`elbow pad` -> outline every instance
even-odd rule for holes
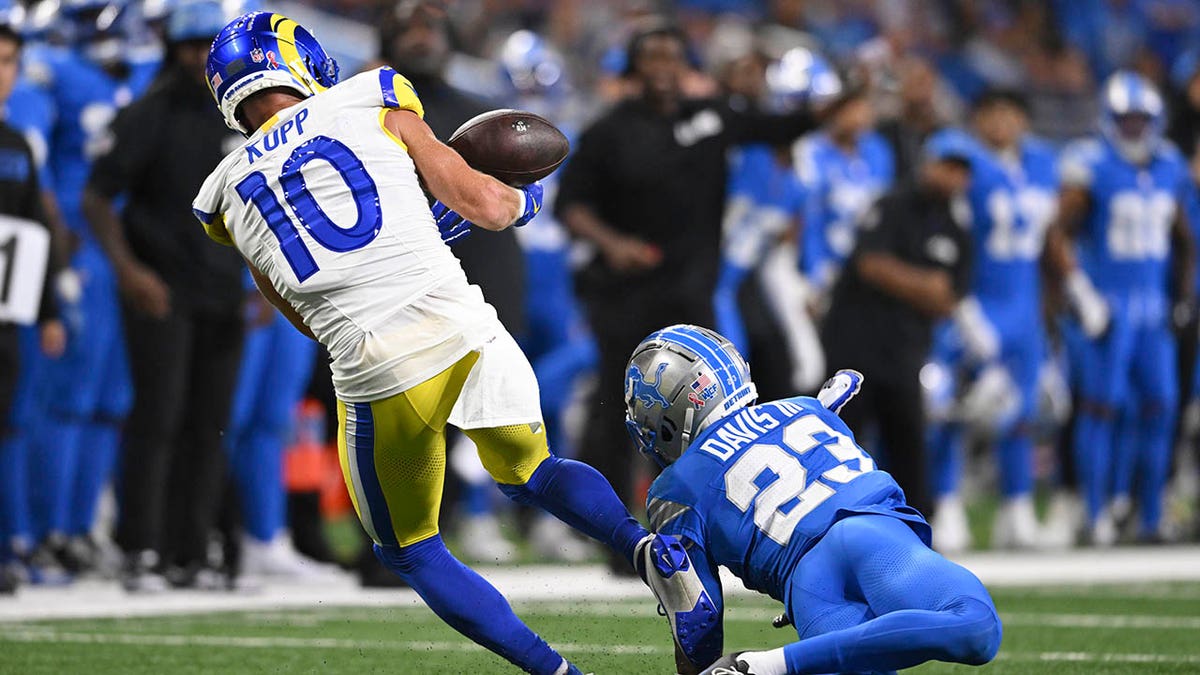
[[[718,626],[719,612],[706,590],[683,545],[677,538],[669,535],[648,535],[636,546],[634,558],[639,572],[656,597],[671,626],[673,637],[681,649],[693,663],[702,662],[702,654],[715,648],[717,656],[721,646],[710,644],[714,638],[719,639],[714,630]]]

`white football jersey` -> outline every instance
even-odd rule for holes
[[[332,356],[333,383],[341,399],[351,402],[373,401],[398,393],[435,375],[494,336],[500,324],[477,287],[469,285],[459,262],[441,239],[405,145],[382,125],[385,114],[393,108],[424,112],[409,82],[387,67],[357,75],[280,113],[226,158],[206,180],[192,206],[212,238],[231,245],[268,278],[276,290],[297,312]]]

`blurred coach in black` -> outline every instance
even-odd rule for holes
[[[192,216],[191,201],[206,177],[242,139],[226,128],[204,81],[208,46],[227,20],[218,2],[201,0],[175,8],[167,20],[168,55],[162,71],[144,96],[121,112],[113,123],[114,147],[94,163],[83,201],[86,216],[115,271],[123,301],[123,313],[135,398],[125,432],[117,489],[120,510],[115,540],[127,554],[121,578],[127,591],[153,591],[162,588],[164,566],[175,586],[209,585],[216,577],[206,569],[208,540],[225,497],[225,459],[221,435],[228,421],[244,335],[242,261],[234,249],[211,246]],[[119,218],[113,202],[122,194],[128,199]]]
[[[716,281],[726,192],[727,150],[733,145],[751,142],[782,144],[813,127],[807,114],[779,116],[734,111],[721,101],[683,98],[680,84],[689,67],[685,37],[676,27],[656,22],[635,33],[628,45],[626,74],[641,93],[618,104],[583,133],[562,174],[555,214],[575,236],[593,245],[597,254],[578,274],[578,290],[600,350],[599,386],[588,419],[581,458],[604,473],[621,496],[632,506],[632,473],[627,454],[620,451],[628,441],[624,426],[623,381],[627,361],[634,347],[652,331],[676,322],[713,326],[712,297]]]
[[[882,451],[881,464],[902,486],[909,504],[929,515],[931,504],[926,482],[925,429],[922,388],[918,376],[930,353],[934,321],[949,316],[969,289],[972,253],[969,225],[961,198],[970,180],[970,149],[960,135],[942,134],[927,141],[916,184],[898,188],[883,196],[862,219],[856,247],[837,281],[821,335],[831,373],[841,368],[854,368],[866,376],[861,393],[839,413],[851,429],[866,434],[870,423],[876,423]]]

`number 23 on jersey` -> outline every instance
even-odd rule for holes
[[[850,438],[831,428],[816,415],[810,414],[795,419],[783,430],[783,444],[761,443],[751,446],[725,473],[726,498],[744,513],[753,506],[755,525],[771,539],[781,545],[786,545],[798,523],[825,501],[836,493],[837,487],[875,469],[875,463]],[[814,451],[830,452],[839,463],[808,483],[807,470],[799,460]]]

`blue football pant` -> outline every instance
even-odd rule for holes
[[[43,384],[33,404],[43,418],[31,439],[28,455],[35,538],[40,539],[52,533],[71,534],[89,514],[94,515],[95,501],[109,479],[119,443],[117,431],[133,400],[116,286],[110,268],[96,244],[87,243],[76,254],[71,264],[84,276],[83,293],[78,304],[64,309],[68,331],[67,352],[57,360],[42,359]],[[72,514],[77,507],[85,513]]]
[[[293,423],[295,410],[309,382],[315,363],[317,344],[297,331],[279,314],[271,323],[252,331],[246,336],[233,404],[227,445],[233,474],[239,491],[242,518],[247,534],[261,541],[271,541],[286,525],[286,498],[282,470],[285,445]]]
[[[785,603],[801,640],[783,647],[790,675],[853,672],[891,672],[933,660],[978,665],[992,660],[999,649],[1002,631],[998,615],[988,592],[972,573],[929,549],[906,523],[894,517],[861,514],[840,521],[805,555],[790,580]]]
[[[1166,326],[1139,326],[1114,314],[1113,323],[1105,336],[1087,343],[1083,350],[1084,362],[1081,375],[1081,401],[1075,440],[1077,466],[1085,494],[1089,517],[1094,520],[1113,495],[1115,460],[1114,445],[1117,441],[1117,422],[1121,406],[1127,401],[1134,406],[1135,416],[1121,442],[1135,446],[1135,464],[1140,475],[1138,495],[1141,508],[1143,534],[1157,530],[1162,513],[1162,499],[1171,457],[1171,443],[1177,404],[1177,394],[1174,338]]]

